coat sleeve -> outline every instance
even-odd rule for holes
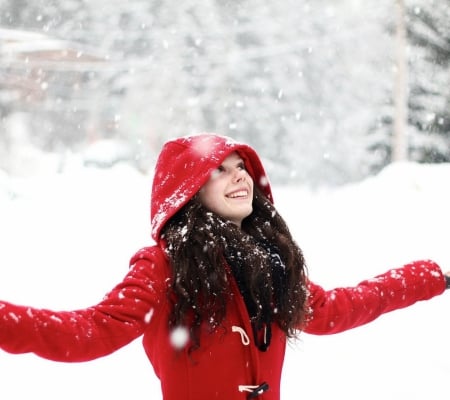
[[[131,260],[131,268],[123,280],[96,305],[88,308],[72,311],[54,311],[23,306],[0,301],[0,348],[11,353],[25,353],[32,352],[44,358],[58,361],[73,362],[88,361],[111,353],[140,336],[165,297],[165,279],[162,273],[163,267],[159,262],[154,248],[146,248],[137,253]]]
[[[363,281],[354,287],[338,288],[331,290],[326,290],[310,281],[309,286],[309,299],[308,303],[310,315],[303,330],[307,333],[320,335],[337,333],[363,325],[372,321],[384,313],[409,306],[420,300],[427,300],[442,293],[445,289],[445,279],[441,270],[437,264],[428,260],[413,262],[397,269],[393,269],[374,278]]]

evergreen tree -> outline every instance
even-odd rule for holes
[[[98,55],[106,61],[97,63],[67,63],[63,66],[48,62],[33,65],[41,74],[34,79],[46,87],[45,102],[25,105],[32,114],[33,131],[49,148],[82,146],[94,137],[121,137],[140,148],[139,157],[155,156],[162,142],[171,136],[201,131],[217,131],[246,141],[259,148],[269,168],[275,182],[342,183],[366,176],[371,166],[386,162],[391,147],[381,129],[390,129],[381,116],[393,114],[388,109],[392,91],[393,46],[385,29],[392,7],[392,0],[382,0],[369,6],[353,0],[282,0],[275,2],[256,0],[226,2],[215,0],[173,2],[160,0],[131,0],[125,3],[102,0],[38,0],[34,2],[19,0],[0,0],[0,23],[4,26],[30,30],[73,43],[82,51]],[[439,129],[444,129],[446,120],[444,106],[434,112]],[[367,135],[371,129],[379,134]],[[23,73],[31,73],[27,65]]]
[[[411,50],[412,55],[411,66],[413,79],[411,83],[410,106],[410,123],[414,129],[411,142],[411,152],[413,159],[423,162],[450,162],[450,77],[448,73],[450,61],[450,0],[419,0],[409,8],[409,36],[413,46]]]

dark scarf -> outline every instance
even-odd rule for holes
[[[266,351],[270,345],[272,333],[271,330],[271,325],[274,319],[275,308],[279,306],[286,280],[285,266],[279,255],[277,248],[266,243],[260,243],[260,248],[268,254],[270,264],[273,292],[271,301],[267,301],[267,296],[260,296],[253,300],[249,290],[245,272],[245,268],[254,268],[256,267],[247,265],[238,249],[233,246],[227,248],[225,256],[245,302],[251,321],[255,343],[260,351]],[[261,277],[260,289],[259,293],[270,290],[267,286],[267,278]],[[257,309],[260,308],[261,312],[258,316]]]

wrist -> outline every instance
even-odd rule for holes
[[[446,283],[446,289],[450,289],[450,276],[448,275],[444,275]]]

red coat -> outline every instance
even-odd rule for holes
[[[277,327],[273,326],[271,345],[266,352],[259,351],[255,345],[246,306],[233,280],[232,289],[236,294],[229,299],[226,321],[214,331],[202,330],[200,338],[201,347],[189,355],[185,347],[180,350],[174,347],[167,323],[169,310],[166,293],[170,275],[169,265],[159,245],[141,249],[132,257],[128,274],[98,305],[76,311],[58,312],[0,302],[0,348],[12,353],[33,352],[42,357],[54,360],[72,362],[91,360],[109,354],[142,335],[144,348],[161,382],[164,400],[245,399],[251,389],[266,382],[268,389],[257,399],[278,400],[280,395],[280,381],[286,342],[285,334]],[[369,322],[382,314],[440,294],[445,290],[445,280],[440,268],[431,261],[418,261],[361,283],[355,287],[326,291],[310,281],[309,305],[313,314],[304,331],[315,334],[328,334],[340,332]],[[194,140],[188,139],[177,140],[165,147],[158,162],[153,184],[152,211],[153,238],[159,243],[161,227],[203,184],[211,172],[232,151],[238,151],[255,180],[271,199],[271,192],[259,159],[251,148],[214,136],[204,136]],[[178,168],[179,174],[170,173],[173,168]],[[207,147],[198,146],[207,143]]]
[[[267,352],[261,352],[254,346],[249,319],[244,302],[240,296],[233,296],[224,325],[212,333],[202,332],[201,347],[189,356],[186,351],[177,351],[171,343],[167,326],[168,304],[165,300],[165,286],[169,275],[167,262],[158,247],[150,247],[139,252],[132,258],[133,266],[123,281],[117,286],[97,305],[83,310],[68,312],[54,312],[0,302],[0,348],[13,353],[33,352],[43,357],[60,361],[85,361],[111,353],[143,334],[143,345],[157,375],[160,379],[165,400],[246,399],[245,392],[239,392],[240,385],[258,385],[264,382],[268,383],[270,389],[259,397],[265,400],[278,400],[286,340],[282,331],[274,326],[271,344]],[[350,288],[326,291],[314,284],[310,284],[310,305],[314,314],[305,331],[314,334],[327,334],[340,332],[369,322],[385,312],[408,306],[419,300],[426,300],[444,291],[445,281],[439,267],[431,261],[420,261],[389,272]]]

